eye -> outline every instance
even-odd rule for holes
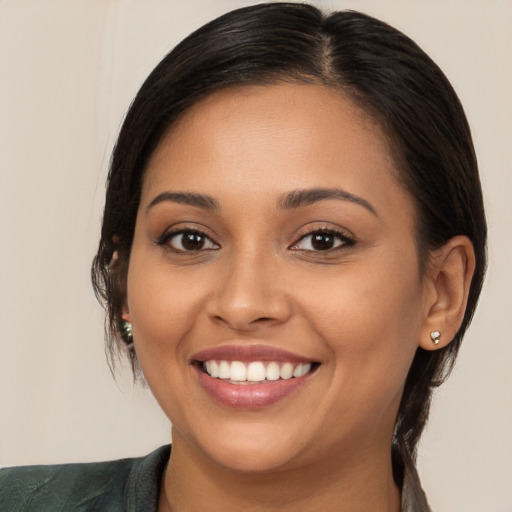
[[[182,230],[182,231],[166,233],[158,242],[158,245],[166,245],[178,252],[189,252],[211,250],[217,249],[220,247],[203,233],[195,230]]]
[[[354,245],[355,241],[351,239],[343,234],[336,231],[323,229],[312,232],[302,237],[294,244],[289,248],[292,250],[296,250],[322,252],[332,251],[342,247]]]

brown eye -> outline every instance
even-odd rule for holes
[[[219,246],[212,241],[209,237],[197,231],[183,231],[181,232],[169,234],[165,243],[169,245],[177,251],[183,252],[187,252],[207,250],[217,249]]]
[[[311,246],[316,250],[322,251],[331,249],[334,247],[336,240],[334,236],[328,233],[319,233],[311,236]]]
[[[297,250],[319,252],[325,252],[346,246],[350,246],[354,244],[353,240],[342,234],[329,230],[323,230],[319,231],[316,231],[304,236],[290,248],[293,250]]]

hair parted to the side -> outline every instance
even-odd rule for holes
[[[121,129],[111,162],[100,243],[92,268],[93,285],[97,296],[107,311],[107,344],[111,365],[122,347],[118,330],[126,297],[126,279],[145,166],[163,134],[188,108],[217,90],[248,84],[270,85],[277,82],[316,83],[335,88],[348,95],[379,122],[389,139],[396,162],[398,178],[415,199],[417,212],[417,244],[421,262],[427,261],[429,253],[457,235],[467,235],[473,244],[476,256],[476,266],[464,320],[453,342],[444,348],[430,352],[418,348],[407,379],[395,429],[394,452],[402,459],[415,458],[417,443],[427,420],[433,389],[442,383],[450,371],[476,306],[486,268],[486,224],[476,159],[467,120],[457,96],[441,70],[411,39],[383,22],[358,12],[344,11],[325,14],[311,5],[291,3],[261,4],[232,11],[203,26],[184,40],[161,61],[144,83],[131,106]],[[136,367],[136,356],[132,349],[129,356]]]

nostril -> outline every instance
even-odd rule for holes
[[[246,331],[266,327],[286,321],[289,317],[290,313],[290,309],[288,303],[281,297],[254,297],[244,297],[231,297],[226,294],[218,294],[208,301],[206,312],[210,319],[219,324],[223,324],[235,330],[242,331]]]
[[[227,326],[231,329],[241,332],[248,332],[260,328],[267,328],[279,322],[278,319],[268,316],[255,317],[254,319],[236,317],[238,316],[225,317],[222,315],[215,315],[211,318],[220,324]]]

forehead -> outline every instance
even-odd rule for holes
[[[398,186],[396,167],[387,138],[375,120],[339,90],[320,85],[287,83],[267,86],[244,86],[216,92],[187,110],[168,131],[155,150],[147,166],[142,196],[167,188],[185,190],[200,188],[204,193],[215,195],[226,185],[225,189],[234,193],[250,192],[252,196],[284,193],[290,190],[314,187],[342,187],[357,195],[380,196],[382,200],[393,200],[390,196]]]

